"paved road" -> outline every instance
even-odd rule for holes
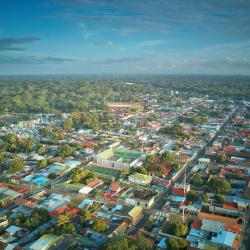
[[[183,167],[179,173],[179,175],[173,180],[169,186],[162,194],[157,197],[156,201],[152,207],[150,208],[153,209],[161,209],[164,204],[165,204],[167,200],[167,196],[171,194],[172,189],[176,182],[177,183],[182,183],[184,180],[185,176],[185,172],[186,170],[187,179],[189,175],[191,171],[191,170],[197,162],[199,158],[201,158],[205,153],[206,148],[212,146],[214,142],[218,137],[235,114],[235,112],[234,112],[231,117],[230,117],[225,121],[221,127],[213,137],[197,154],[194,158]]]

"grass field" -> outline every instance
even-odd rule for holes
[[[97,176],[110,179],[113,177],[114,178],[118,178],[120,174],[120,171],[113,169],[106,168],[94,165],[88,165],[84,168],[96,174]]]

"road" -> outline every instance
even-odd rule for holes
[[[200,157],[204,156],[206,148],[212,146],[214,142],[218,137],[224,129],[226,125],[230,122],[233,116],[235,115],[236,111],[234,111],[232,115],[224,122],[220,128],[207,144],[199,151],[193,159],[186,164],[184,166],[180,171],[177,177],[173,180],[169,186],[162,194],[158,196],[154,204],[150,209],[157,210],[161,209],[166,202],[167,200],[167,196],[171,194],[172,189],[176,182],[177,183],[181,183],[184,181],[185,175],[185,171],[188,179],[188,177],[193,167],[194,167]]]

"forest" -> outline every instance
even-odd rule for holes
[[[153,95],[158,94],[158,100],[167,100],[171,90],[178,90],[183,97],[192,96],[207,95],[213,98],[218,98],[225,97],[237,100],[250,100],[250,77],[244,76],[217,76],[187,75],[180,76],[168,75],[133,75],[129,76],[125,75],[117,76],[77,76],[0,76],[0,115],[12,113],[35,113],[44,112],[48,113],[75,112],[79,111],[82,112],[93,109],[98,110],[104,110],[106,101],[142,101],[146,94]],[[128,85],[124,83],[132,82],[137,84]]]

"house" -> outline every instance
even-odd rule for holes
[[[138,224],[137,223],[143,216],[143,211],[142,207],[138,206],[136,206],[128,212],[128,214],[132,221],[132,225]]]
[[[42,236],[31,245],[28,249],[31,250],[46,250],[48,249],[60,239],[61,238],[52,234],[46,234]]]
[[[14,199],[22,196],[22,194],[20,194],[20,193],[13,190],[5,186],[1,186],[3,187],[0,187],[0,205],[4,206],[13,201]]]
[[[221,245],[225,247],[229,247],[234,249],[238,249],[238,247],[234,247],[234,242],[236,239],[237,235],[234,233],[223,230],[221,230],[216,236],[212,237],[211,242],[216,244]]]
[[[210,159],[206,158],[199,158],[198,161],[199,164],[207,166],[210,164]]]
[[[131,174],[128,178],[129,181],[137,184],[146,185],[150,184],[152,180],[152,177],[150,176],[138,173],[133,173],[135,174]]]
[[[185,196],[190,189],[190,185],[189,184],[185,185],[183,183],[179,184],[181,183],[175,183],[174,187],[172,189],[172,194],[178,196]]]
[[[150,208],[153,204],[157,195],[157,193],[153,191],[144,189],[135,189],[137,190],[132,190],[132,191],[127,193],[126,195],[127,195],[125,199],[125,203],[129,205],[135,205],[140,206],[144,208]]]

